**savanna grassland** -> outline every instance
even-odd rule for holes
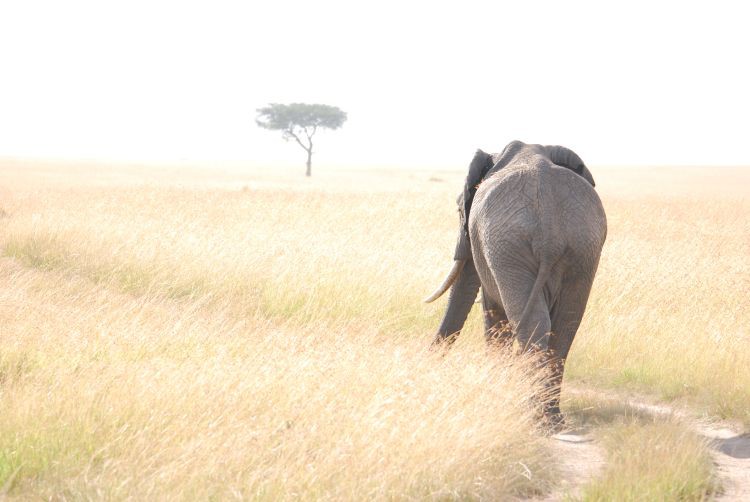
[[[196,499],[322,500],[415,499],[493,499],[546,496],[564,476],[545,431],[535,418],[534,399],[542,378],[532,362],[484,348],[478,307],[454,349],[445,355],[426,350],[445,303],[421,304],[450,267],[457,225],[455,196],[462,184],[462,172],[322,171],[311,179],[264,170],[46,164],[5,161],[0,164],[0,492],[18,498]],[[709,415],[750,423],[750,168],[593,168],[610,228],[592,295],[569,361],[565,385],[642,393],[686,404]],[[626,413],[614,423],[599,424],[612,466],[641,448],[688,452],[676,467],[653,483],[656,496],[678,493],[683,498],[700,500],[716,489],[704,442],[670,421],[644,424]],[[622,467],[603,471],[579,496],[602,501],[623,490],[611,472],[632,472]],[[566,398],[573,422],[592,422],[592,407]],[[647,425],[663,442],[638,440]]]

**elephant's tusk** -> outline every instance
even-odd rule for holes
[[[424,300],[425,303],[429,303],[435,300],[444,294],[451,286],[453,284],[460,273],[466,261],[467,260],[456,260],[454,263],[452,268],[443,282],[435,291],[435,292]]]

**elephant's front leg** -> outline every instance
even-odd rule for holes
[[[509,346],[512,342],[512,338],[513,334],[509,324],[507,316],[501,304],[490,299],[486,291],[483,288],[482,295],[485,334],[486,340],[489,345],[502,346]]]
[[[480,284],[480,280],[472,260],[467,260],[454,284],[451,288],[447,308],[442,321],[434,338],[433,345],[438,345],[445,343],[451,344],[459,334],[465,322],[472,307],[479,290]]]

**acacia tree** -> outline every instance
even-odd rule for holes
[[[294,139],[307,153],[306,176],[311,176],[311,159],[313,151],[313,144],[312,139],[319,128],[337,129],[343,125],[348,115],[337,107],[328,105],[299,103],[283,104],[272,103],[256,110],[258,114],[256,121],[257,125],[265,129],[282,131],[282,136],[285,140]]]

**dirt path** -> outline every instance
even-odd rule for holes
[[[537,500],[546,502],[559,501],[563,500],[567,497],[575,497],[580,495],[580,489],[599,473],[604,463],[604,451],[589,435],[575,432],[570,432],[563,434],[557,434],[551,437],[553,454],[561,461],[561,481],[554,491],[545,497]]]
[[[717,500],[734,501],[745,501],[750,500],[750,435],[746,434],[741,435],[731,429],[710,427],[701,425],[699,430],[704,436],[711,439],[714,460],[718,467],[718,472],[723,482],[724,492]]]
[[[750,434],[744,434],[731,425],[699,418],[688,410],[674,407],[664,404],[652,404],[638,398],[626,398],[625,403],[630,407],[653,415],[677,417],[686,424],[691,425],[696,432],[709,440],[712,448],[712,454],[724,492],[715,499],[721,501],[750,501]],[[571,488],[579,487],[602,468],[602,453],[594,454],[594,450],[599,448],[591,442],[587,447],[577,449],[569,447],[561,449],[560,453],[570,455],[571,459],[563,461],[565,465],[570,464],[575,467],[576,471],[572,478],[566,481],[567,488],[561,486],[560,490],[545,500],[558,500],[567,493],[575,493]],[[574,395],[587,396],[611,401],[613,396],[597,391],[568,388],[567,392]]]

